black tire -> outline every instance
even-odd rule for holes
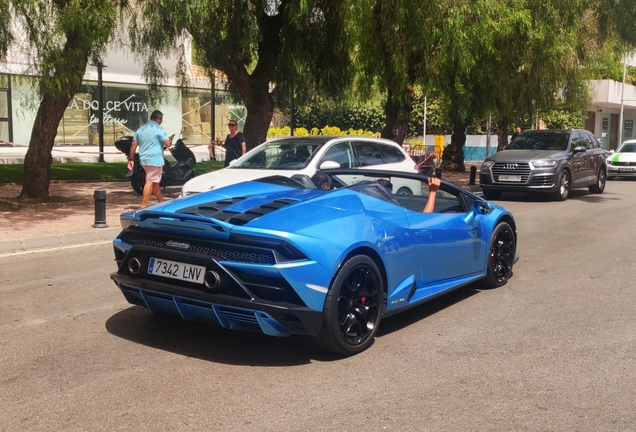
[[[347,260],[341,267],[333,281],[326,298],[323,313],[323,321],[321,331],[317,338],[312,338],[309,343],[323,349],[347,356],[355,355],[367,349],[373,344],[384,309],[384,290],[383,281],[378,268],[374,261],[366,255],[357,255]]]
[[[558,188],[553,195],[553,199],[559,201],[564,201],[568,198],[571,185],[570,184],[570,173],[566,170],[562,170],[559,174],[557,178],[557,184]]]
[[[500,222],[495,228],[491,236],[488,252],[488,265],[486,277],[484,279],[484,283],[490,287],[499,287],[505,285],[511,276],[516,252],[516,242],[513,230],[509,224],[505,222]]]
[[[410,188],[406,187],[402,187],[397,190],[396,195],[413,195],[413,193]]]
[[[604,190],[606,185],[606,180],[607,180],[605,168],[601,167],[598,172],[597,175],[597,179],[595,184],[590,186],[588,188],[591,193],[599,194],[603,193]]]
[[[132,175],[131,180],[131,185],[133,189],[137,194],[142,195],[146,180],[145,176],[145,172],[141,171],[138,171]]]
[[[501,196],[502,192],[503,191],[497,190],[483,190],[483,194],[485,199],[488,200],[493,200],[497,199]]]

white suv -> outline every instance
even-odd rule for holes
[[[408,154],[395,142],[384,139],[359,136],[305,136],[282,138],[266,142],[253,149],[223,169],[198,176],[185,183],[182,189],[182,197],[241,182],[279,174],[288,177],[298,174],[310,177],[320,170],[339,168],[361,168],[418,173],[418,167]],[[412,191],[408,184],[402,185],[395,184],[394,194],[419,194],[420,191]]]

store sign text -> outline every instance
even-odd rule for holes
[[[130,101],[128,100],[135,96],[134,94],[124,101],[107,101],[105,105],[103,116],[103,124],[119,124],[124,125],[128,123],[128,119],[113,117],[110,113],[113,111],[120,112],[123,108],[129,112],[149,112],[146,103]],[[73,99],[68,109],[79,109],[97,111],[99,110],[99,101],[95,100]],[[94,114],[90,114],[89,124],[95,124],[99,123],[99,118]]]
[[[105,111],[109,112],[112,111],[121,111],[122,107],[129,111],[148,111],[147,105],[142,102],[137,102],[125,101],[121,102],[117,101],[106,101]],[[85,100],[81,100],[81,108],[76,99],[71,102],[70,109],[90,109],[95,111],[99,110],[99,101],[96,100],[92,101]]]

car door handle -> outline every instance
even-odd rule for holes
[[[427,239],[431,239],[432,237],[432,232],[429,230],[421,230],[415,232],[416,237],[426,238]]]

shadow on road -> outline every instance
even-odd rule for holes
[[[496,202],[535,202],[539,203],[544,202],[552,202],[557,203],[561,202],[553,199],[549,194],[539,193],[527,193],[523,192],[519,193],[503,192],[500,198],[491,201]],[[582,202],[598,203],[622,199],[606,189],[602,194],[595,194],[590,192],[586,189],[574,189],[570,191],[567,201],[574,200]]]
[[[338,358],[319,353],[305,345],[298,337],[278,338],[257,333],[229,330],[209,324],[184,321],[176,317],[154,314],[139,306],[132,306],[108,318],[106,325],[107,331],[117,337],[154,348],[202,360],[235,365],[264,366],[292,366],[310,363],[312,359],[321,360],[333,360]]]
[[[484,287],[478,282],[471,284],[429,301],[405,311],[383,319],[376,337],[382,337],[391,334],[437,313],[444,309],[471,297],[479,293],[479,290]]]
[[[106,330],[113,335],[132,342],[198,359],[227,364],[257,366],[289,366],[307,364],[313,361],[333,361],[342,360],[342,356],[321,351],[304,344],[300,337],[278,338],[257,333],[229,330],[213,325],[195,322],[188,322],[172,316],[154,314],[139,306],[132,306],[110,317],[106,323]],[[383,337],[400,330],[478,293],[483,288],[478,282],[437,298],[414,308],[382,320],[377,337]]]

